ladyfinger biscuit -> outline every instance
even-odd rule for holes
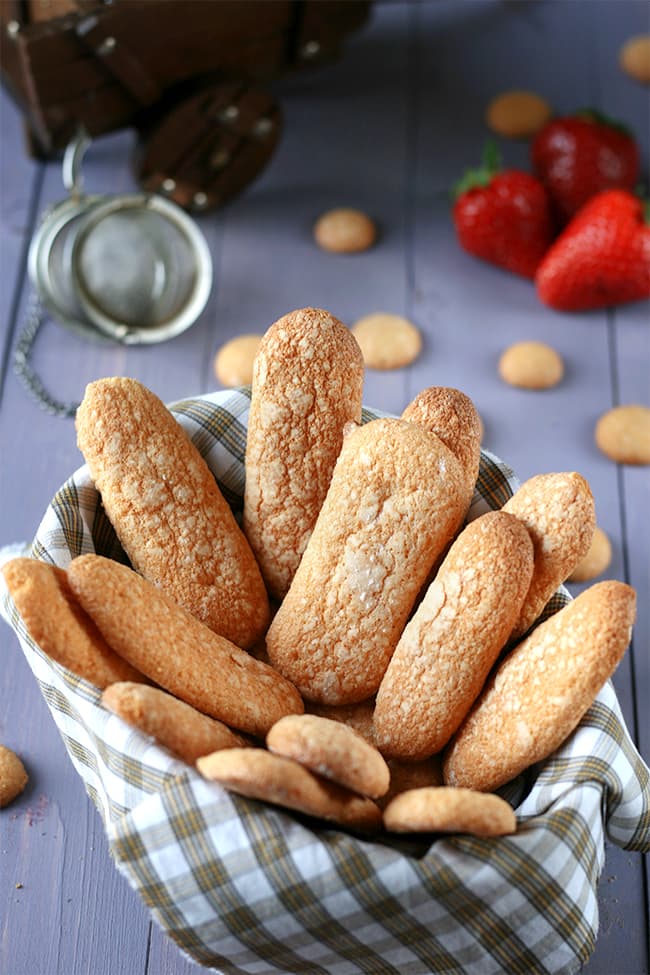
[[[533,546],[526,529],[516,517],[500,511],[492,511],[474,520],[463,530],[451,547],[427,593],[401,636],[378,691],[374,716],[375,741],[383,754],[407,760],[421,760],[441,750],[458,727],[481,690],[490,670],[507,640],[526,596],[533,570]]]
[[[129,724],[171,751],[190,765],[194,765],[199,757],[224,748],[245,747],[247,743],[223,723],[199,712],[195,708],[160,689],[133,682],[118,682],[105,689],[101,699],[102,704]]]
[[[578,472],[539,474],[527,480],[501,509],[518,517],[529,531],[534,547],[534,569],[530,587],[511,637],[516,638],[525,634],[540,614],[551,597],[589,550],[596,524],[594,499],[587,481]]]
[[[464,472],[468,507],[471,501],[478,475],[480,462],[482,427],[479,415],[471,399],[461,391],[450,387],[428,387],[420,392],[412,402],[408,404],[402,414],[402,419],[419,424],[431,432],[436,434],[458,459]]]
[[[255,361],[247,435],[244,510],[244,529],[256,556],[270,593],[280,600],[286,594],[307,543],[326,494],[343,438],[343,429],[348,422],[360,422],[363,378],[363,363],[359,347],[346,326],[324,310],[307,308],[291,312],[272,325],[264,336]]]
[[[630,640],[635,616],[636,596],[632,588],[621,582],[605,581],[592,586],[554,615],[537,626],[502,662],[446,750],[443,762],[445,784],[492,792],[530,766],[545,759],[572,733],[623,656]]]
[[[198,771],[206,778],[219,783],[227,789],[248,797],[264,801],[353,828],[364,830],[377,830],[381,825],[382,817],[380,809],[371,799],[356,794],[311,772],[294,761],[273,754],[262,749],[249,748],[220,751],[201,758],[196,763]]]
[[[416,789],[405,792],[393,799],[384,810],[384,824],[387,830],[394,832],[418,832],[423,831],[463,833],[479,836],[500,836],[516,832],[516,816],[507,802],[498,796],[485,794],[467,789],[443,787],[429,787]]]
[[[288,715],[281,719],[271,728],[266,738],[267,748],[275,754],[292,759],[310,770],[355,792],[375,799],[385,794],[389,786],[390,774],[387,764],[379,752],[360,735],[344,723],[311,714]]]
[[[117,681],[144,679],[141,673],[111,649],[95,624],[78,603],[69,585],[64,569],[30,558],[16,558],[5,564],[2,570],[10,594],[30,636],[40,649],[59,664],[101,689]]]
[[[67,571],[71,588],[84,609],[93,619],[110,645],[122,656],[163,688],[204,713],[242,731],[262,737],[279,718],[290,713],[303,713],[303,703],[296,689],[269,666],[257,660],[205,626],[192,614],[129,567],[97,555],[84,555],[72,560]]]
[[[424,579],[440,551],[450,541],[464,515],[463,475],[457,459],[434,434],[400,419],[382,418],[353,429],[345,438],[325,502],[291,586],[267,633],[267,648],[272,664],[298,687],[305,698],[327,704],[350,704],[375,694]]]
[[[131,378],[108,378],[89,383],[76,418],[78,442],[109,518],[134,568],[226,639],[245,648],[253,644],[268,624],[269,605],[261,574],[247,542],[204,459],[165,405],[149,390]]]

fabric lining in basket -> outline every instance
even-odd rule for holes
[[[49,659],[30,639],[6,591],[3,612],[16,633],[76,768],[101,815],[114,860],[162,927],[190,957],[227,975],[265,975],[276,972],[304,975],[426,975],[430,973],[569,973],[577,971],[593,951],[598,923],[597,882],[604,863],[604,837],[629,850],[650,851],[650,776],[627,731],[612,684],[608,682],[575,732],[551,758],[499,791],[516,809],[519,830],[512,836],[489,840],[463,836],[372,840],[226,792],[102,708],[97,689]],[[184,400],[171,408],[210,466],[236,514],[240,513],[244,482],[244,456],[250,393],[244,389]],[[126,561],[86,468],[81,467],[56,494],[40,525],[30,554],[64,568],[74,556],[91,551]],[[503,505],[518,486],[512,470],[485,451],[469,518]],[[571,598],[561,589],[544,612],[548,616]],[[364,409],[365,421],[379,414]]]

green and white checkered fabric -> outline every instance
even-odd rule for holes
[[[593,949],[598,921],[596,886],[604,861],[604,837],[629,850],[650,851],[650,774],[629,738],[611,682],[605,686],[580,726],[555,755],[501,791],[517,811],[518,833],[503,839],[481,839],[464,836],[418,839],[361,838],[220,789],[101,707],[98,690],[48,659],[31,640],[6,593],[3,611],[14,628],[73,761],[105,823],[108,841],[117,864],[171,938],[197,961],[228,975],[282,973],[305,975],[425,975],[429,973],[566,973],[578,971]],[[172,408],[206,459],[235,510],[241,505],[249,393],[242,389],[183,401]],[[94,551],[124,560],[86,469],[81,467],[58,492],[39,527],[32,555],[64,567],[77,554]],[[503,505],[517,485],[513,473],[496,458],[485,452],[470,517]],[[570,597],[560,591],[546,612],[554,611]]]

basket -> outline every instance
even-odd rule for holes
[[[650,851],[650,776],[626,729],[612,684],[608,681],[576,731],[553,756],[499,791],[516,809],[519,830],[512,836],[490,839],[458,835],[393,840],[385,835],[371,840],[225,791],[101,707],[99,690],[49,659],[32,641],[6,592],[3,607],[44,695],[72,760],[101,816],[114,862],[145,902],[156,922],[194,961],[228,975],[288,973],[303,975],[424,975],[428,973],[568,973],[578,971],[593,950],[598,925],[597,882],[604,863],[604,838],[628,850]],[[240,511],[244,484],[244,458],[250,390],[241,388],[177,402],[172,409],[208,463],[235,512]],[[125,561],[86,468],[82,467],[56,492],[31,546],[33,556],[65,567],[74,556],[92,551]],[[511,469],[485,451],[469,518],[502,506],[518,485]],[[549,615],[570,598],[560,590],[545,610]],[[364,409],[364,422],[380,414]]]

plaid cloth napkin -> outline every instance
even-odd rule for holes
[[[568,973],[577,971],[593,950],[598,922],[597,881],[604,864],[604,837],[629,850],[650,851],[650,775],[629,737],[611,682],[606,684],[577,730],[551,758],[500,791],[517,811],[518,833],[505,838],[484,839],[462,836],[422,839],[362,838],[220,789],[101,707],[97,689],[47,658],[29,637],[6,591],[3,612],[14,630],[45,697],[72,760],[103,819],[110,848],[117,865],[169,935],[191,958],[226,975],[289,973],[304,975],[425,975],[429,973]],[[182,401],[172,408],[210,466],[235,510],[241,509],[249,390],[243,389]],[[84,466],[63,485],[47,510],[30,552],[36,557],[65,567],[75,555],[92,551],[125,560]],[[518,486],[511,469],[485,451],[469,518],[502,505]],[[545,613],[556,611],[570,597],[560,590]],[[364,410],[365,421],[379,414]]]

